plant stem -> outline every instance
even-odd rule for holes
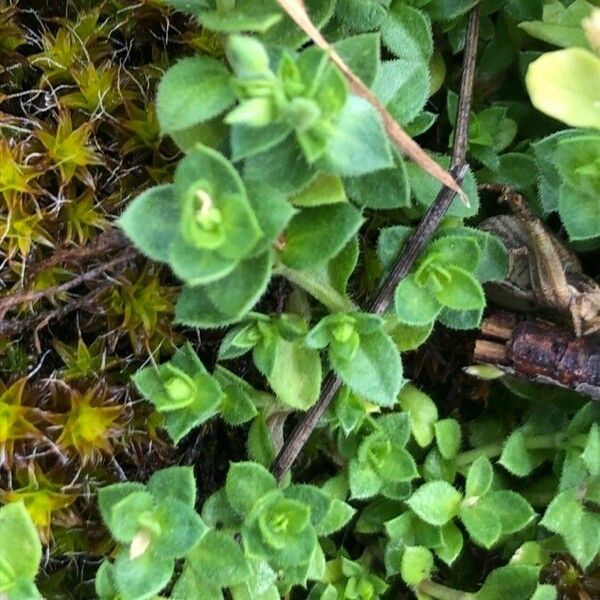
[[[553,449],[557,449],[562,447],[567,443],[572,446],[584,447],[587,440],[587,434],[580,434],[568,437],[564,431],[551,434],[544,434],[529,436],[524,438],[524,444],[526,449],[530,450]],[[457,455],[455,463],[457,467],[468,465],[483,455],[490,458],[500,455],[504,447],[504,443],[495,443],[482,446],[478,448],[463,452]]]
[[[423,580],[417,587],[419,592],[421,592],[439,600],[472,600],[475,598],[475,594],[453,589],[434,582],[430,580]]]
[[[275,274],[284,276],[290,281],[304,290],[328,308],[332,312],[351,312],[359,310],[357,306],[350,300],[341,295],[328,284],[309,272],[292,269],[283,265],[277,265],[275,269]]]

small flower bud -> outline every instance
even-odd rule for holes
[[[136,534],[131,543],[129,552],[130,560],[133,560],[140,556],[144,554],[148,548],[151,542],[151,536],[146,530],[142,529]]]

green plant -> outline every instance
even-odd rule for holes
[[[8,600],[32,600],[42,598],[35,586],[34,582],[42,557],[42,547],[36,530],[22,502],[16,502],[0,508],[0,529],[5,540],[9,540],[8,543],[4,542],[0,548],[0,594]]]
[[[550,29],[556,17],[561,24],[561,35],[547,40],[566,49],[544,54],[529,66],[526,81],[533,104],[542,111],[578,129],[564,131],[539,142],[535,146],[544,179],[541,198],[544,212],[558,211],[572,240],[590,240],[598,237],[600,218],[597,208],[597,193],[600,183],[600,136],[592,130],[600,129],[597,106],[600,99],[600,63],[598,38],[600,29],[600,10],[585,2],[575,2],[571,7],[564,9],[554,8],[560,12],[558,17],[549,9],[533,34],[545,40],[543,33]],[[557,181],[559,190],[548,188]],[[566,27],[567,15],[570,28]]]
[[[201,537],[205,529],[204,525],[193,509],[195,501],[195,483],[190,469],[173,467],[155,474],[146,485],[128,483],[116,484],[103,488],[99,494],[99,505],[104,520],[113,536],[123,547],[116,556],[114,564],[107,561],[101,566],[96,585],[98,595],[102,598],[113,598],[120,593],[123,598],[150,598],[169,582],[173,572],[175,559],[183,557]]]
[[[61,8],[41,2],[35,12],[0,5],[0,33],[12,59],[0,75],[4,91],[0,165],[2,281],[0,348],[10,350],[0,367],[9,380],[0,389],[0,499],[23,539],[38,547],[31,521],[47,547],[49,561],[21,564],[0,553],[0,600],[35,597],[33,580],[46,598],[121,600],[278,600],[370,600],[390,598],[429,600],[587,600],[596,594],[600,555],[598,403],[570,392],[521,382],[484,366],[468,369],[491,380],[475,381],[462,374],[473,334],[488,307],[487,291],[513,273],[520,255],[477,227],[482,219],[506,210],[478,191],[480,183],[504,184],[520,192],[543,218],[556,211],[577,252],[598,250],[598,138],[595,129],[597,22],[595,2],[547,0],[304,0],[314,31],[294,0],[116,0],[96,4],[74,0]],[[398,285],[380,287],[408,253],[442,185],[422,164],[447,169],[464,161],[463,142],[470,162],[462,184],[464,198],[452,200],[443,220]],[[457,88],[465,44],[467,61],[480,49],[472,110],[460,112],[467,98]],[[289,449],[299,430],[304,447],[292,472],[279,468],[278,453]],[[569,127],[541,117],[550,100]],[[423,156],[397,131],[398,124],[428,150]],[[323,403],[332,381],[341,383],[326,411]],[[476,40],[469,38],[476,4],[480,29]],[[583,260],[592,282],[595,255]],[[548,42],[565,48],[547,54]],[[136,256],[113,221],[140,253]]]

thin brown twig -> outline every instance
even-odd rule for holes
[[[82,247],[65,248],[56,252],[47,259],[32,265],[26,274],[28,278],[39,272],[59,264],[80,263],[89,259],[98,259],[111,252],[123,249],[129,245],[129,242],[121,230],[113,227],[105,231],[95,238],[93,242]]]
[[[112,281],[100,285],[85,295],[75,299],[57,308],[39,313],[27,319],[22,319],[6,320],[0,321],[0,336],[10,336],[34,328],[36,329],[36,336],[39,329],[54,320],[62,318],[77,309],[92,305],[98,296],[107,289],[115,285]],[[39,351],[36,344],[36,349]]]
[[[456,194],[453,188],[443,187],[398,258],[393,268],[371,302],[368,303],[368,310],[377,314],[383,314],[390,305],[396,286],[410,271],[442,220]],[[456,125],[452,157],[452,175],[460,185],[467,169],[466,160],[468,130],[474,83],[479,31],[479,4],[470,13]],[[323,384],[319,400],[304,416],[292,432],[277,457],[271,469],[274,474],[280,481],[290,469],[342,384],[341,380],[331,372]]]
[[[112,269],[120,264],[129,260],[138,253],[134,249],[129,249],[114,259],[104,263],[95,268],[85,272],[62,284],[57,285],[38,291],[33,291],[9,296],[0,301],[0,319],[4,317],[9,308],[28,302],[33,302],[42,298],[52,296],[67,291],[95,278],[103,273]]]

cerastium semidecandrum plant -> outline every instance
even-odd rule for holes
[[[176,322],[201,329],[229,328],[221,341],[217,364],[211,374],[188,342],[167,361],[141,369],[132,378],[137,389],[155,408],[175,445],[195,427],[219,416],[231,427],[248,424],[248,461],[231,463],[224,485],[196,508],[197,485],[190,467],[174,467],[156,472],[146,484],[125,482],[103,488],[98,495],[101,516],[118,546],[97,572],[96,591],[101,600],[142,600],[163,593],[180,600],[227,597],[237,600],[378,598],[382,596],[448,600],[549,599],[557,595],[540,574],[554,553],[569,552],[582,570],[593,567],[600,551],[600,405],[575,399],[540,406],[531,390],[520,388],[507,401],[523,418],[502,420],[494,409],[466,422],[441,412],[430,396],[403,377],[401,353],[422,345],[438,322],[456,331],[478,327],[485,307],[484,283],[506,277],[509,257],[499,238],[463,223],[480,210],[474,173],[465,166],[467,149],[481,167],[478,178],[505,172],[501,153],[514,139],[514,122],[504,109],[476,113],[469,127],[480,19],[495,9],[472,2],[348,0],[306,2],[313,21],[334,43],[327,51],[308,26],[299,27],[271,0],[169,0],[170,5],[193,14],[205,29],[218,32],[226,54],[223,60],[201,55],[184,58],[165,73],[158,90],[157,109],[162,132],[172,137],[184,153],[171,182],[147,189],[129,205],[118,222],[140,252],[165,265],[184,283],[176,305]],[[426,108],[436,67],[432,23],[444,26],[457,51],[466,37],[463,82],[454,117],[453,155],[435,157],[463,186],[467,205],[399,152],[389,139],[391,118],[416,135],[428,131],[435,119]],[[365,253],[358,232],[386,215],[374,249],[381,283],[363,312],[349,290],[349,280]],[[0,594],[12,600],[33,597],[34,563],[18,572],[8,551],[0,554]],[[493,553],[499,566],[459,591],[449,569],[466,570],[472,548]],[[285,278],[293,290],[279,311],[260,301],[275,278]],[[261,391],[237,374],[234,361],[247,354],[273,394]],[[294,483],[289,469],[314,431],[310,460]],[[289,437],[282,436],[282,421],[297,410],[305,413]],[[29,531],[21,507],[5,518]],[[361,93],[344,67],[361,80],[369,93]],[[503,402],[509,394],[500,390],[493,399]]]

